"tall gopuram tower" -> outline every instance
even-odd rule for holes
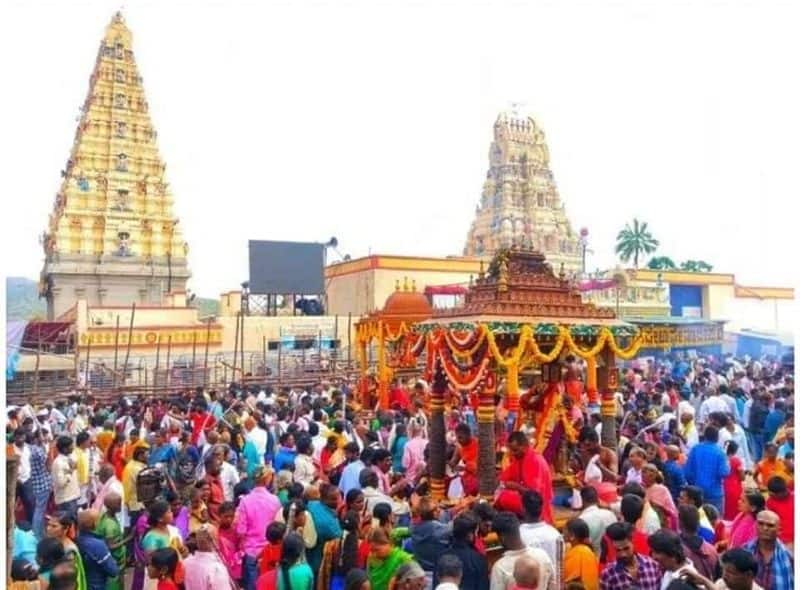
[[[40,284],[40,296],[47,299],[48,317],[52,320],[71,308],[81,298],[91,306],[129,305],[133,303],[156,306],[163,305],[168,293],[184,291],[190,274],[187,263],[188,249],[172,210],[173,202],[156,142],[157,135],[148,113],[148,105],[132,49],[132,35],[118,12],[107,27],[100,46],[71,151],[47,229],[42,236],[45,258]]]
[[[494,136],[489,155],[490,164],[480,202],[476,209],[476,217],[468,234],[464,254],[468,256],[492,257],[500,249],[516,244],[530,246],[543,253],[557,273],[562,262],[566,272],[579,272],[581,264],[581,249],[579,236],[573,231],[560,199],[549,164],[549,153],[543,132],[533,118],[521,115],[516,109],[499,114],[494,126]]]

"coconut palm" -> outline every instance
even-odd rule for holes
[[[650,259],[646,267],[653,270],[675,270],[678,268],[674,261],[670,258],[665,256],[658,256]]]
[[[633,257],[635,267],[638,268],[639,256],[642,254],[649,254],[655,251],[659,244],[658,240],[654,238],[648,230],[646,222],[640,223],[638,219],[634,218],[632,224],[627,223],[624,228],[618,233],[615,251],[623,262],[627,262]]]

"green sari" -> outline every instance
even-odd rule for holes
[[[372,590],[388,590],[392,578],[400,566],[412,560],[412,556],[399,548],[394,547],[391,551],[387,558],[382,561],[370,556],[367,563],[367,572]]]
[[[77,575],[76,578],[76,590],[87,590],[87,582],[83,562],[78,548],[71,540],[64,544],[64,546],[66,555],[71,556],[74,562]]]
[[[95,529],[95,533],[104,538],[108,544],[117,543],[122,540],[122,531],[117,519],[104,513],[101,517]],[[120,570],[120,572],[124,571],[126,560],[126,547],[122,545],[110,551]],[[121,575],[107,580],[106,590],[123,590],[123,585]]]

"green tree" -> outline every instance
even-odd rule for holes
[[[634,265],[638,269],[639,258],[641,254],[652,254],[657,248],[659,243],[648,230],[646,222],[640,223],[639,220],[634,218],[633,223],[627,223],[624,228],[618,233],[615,251],[623,262],[628,262],[633,257]]]
[[[713,270],[713,266],[704,261],[700,260],[687,260],[681,263],[680,268],[682,270],[690,272],[710,272]]]
[[[674,270],[678,268],[674,261],[670,258],[665,256],[658,256],[650,259],[647,265],[647,268],[655,270]]]

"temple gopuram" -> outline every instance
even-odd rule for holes
[[[143,304],[161,306],[170,293],[184,292],[190,274],[187,263],[187,248],[172,209],[172,197],[156,142],[157,135],[148,113],[148,105],[132,49],[132,35],[118,12],[107,27],[100,46],[71,151],[48,225],[42,237],[45,259],[40,281],[40,295],[46,299],[48,317],[51,321],[61,316],[82,299],[95,306]]]
[[[549,163],[549,152],[543,131],[532,118],[523,116],[516,110],[499,114],[494,126],[494,141],[490,144],[489,167],[480,202],[476,209],[476,217],[470,229],[464,250],[464,256],[491,257],[501,249],[510,247],[512,243],[528,244],[545,255],[548,261],[556,267],[563,265],[569,275],[581,268],[581,249],[579,236],[573,231],[560,198]]]

